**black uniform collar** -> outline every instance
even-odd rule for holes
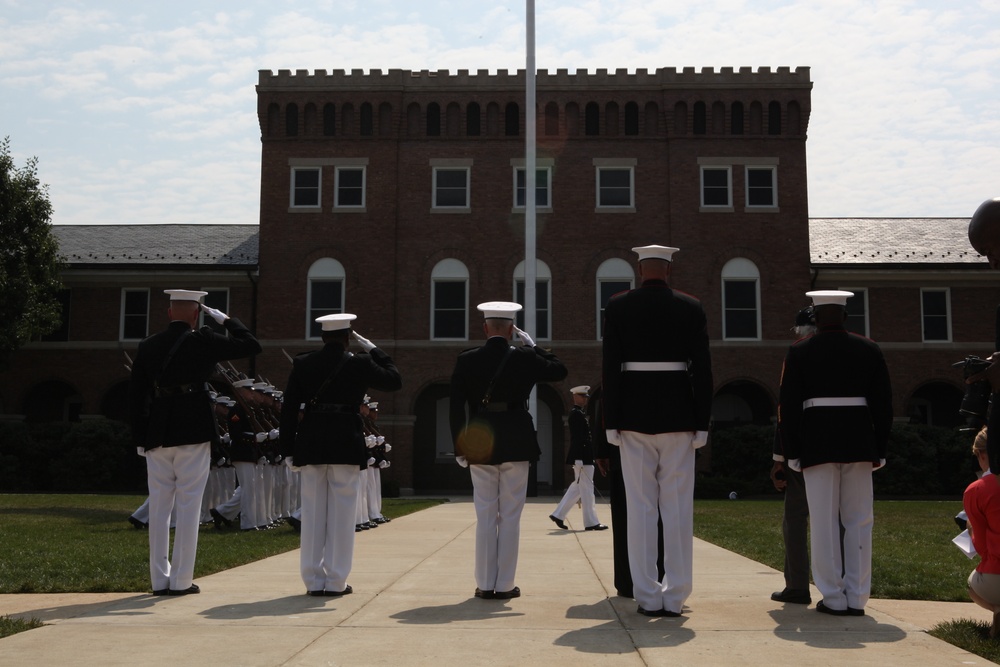
[[[817,328],[817,333],[837,332],[846,332],[846,330],[842,324],[833,324],[827,325]]]
[[[669,286],[665,281],[657,279],[649,279],[642,282],[641,287],[661,287],[665,288]]]

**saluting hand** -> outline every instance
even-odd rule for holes
[[[514,329],[515,333],[519,336],[524,346],[534,347],[535,343],[529,334],[523,330],[514,325]]]
[[[230,317],[220,310],[207,306],[204,304],[200,304],[200,308],[208,315],[220,325],[221,325]]]
[[[351,336],[361,347],[363,351],[368,352],[376,347],[371,341],[363,337],[355,331],[352,330]]]

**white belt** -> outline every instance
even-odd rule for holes
[[[621,368],[622,371],[688,371],[688,362],[623,362]]]
[[[867,406],[867,401],[865,397],[822,397],[818,398],[807,399],[803,403],[803,409],[807,409],[813,407],[836,407],[859,406]]]

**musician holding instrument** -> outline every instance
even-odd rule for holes
[[[261,352],[261,346],[253,335],[240,321],[201,303],[207,292],[173,289],[164,291],[170,297],[168,311],[170,322],[166,329],[141,341],[132,367],[129,395],[133,442],[146,460],[150,501],[149,530],[151,583],[154,595],[183,595],[201,592],[193,580],[202,498],[210,468],[211,442],[218,437],[215,413],[207,382],[219,361],[250,357]],[[216,333],[208,327],[196,328],[201,310],[225,328],[226,334]],[[173,551],[170,556],[170,516],[172,507],[177,512]]]
[[[347,580],[352,564],[360,476],[369,456],[359,409],[368,388],[394,392],[402,387],[401,376],[390,356],[351,328],[356,315],[342,312],[317,318],[322,327],[323,348],[296,356],[283,396],[279,442],[280,452],[289,467],[300,468],[301,504],[301,528],[300,571],[308,596],[341,596],[353,592]],[[363,353],[353,354],[348,350],[352,338],[362,349]]]

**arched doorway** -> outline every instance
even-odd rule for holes
[[[941,381],[931,381],[917,388],[911,396],[906,405],[906,413],[910,423],[931,425],[952,428],[959,427],[965,423],[967,417],[959,412],[964,394],[962,390],[951,384]]]
[[[79,421],[82,408],[83,398],[72,386],[65,382],[57,380],[48,380],[37,384],[26,392],[22,406],[22,412],[25,416],[26,421],[41,422]]]
[[[737,380],[726,384],[717,391],[713,400],[712,410],[713,428],[720,428],[748,424],[765,425],[770,424],[776,412],[774,402],[765,388],[755,382],[747,380]]]

